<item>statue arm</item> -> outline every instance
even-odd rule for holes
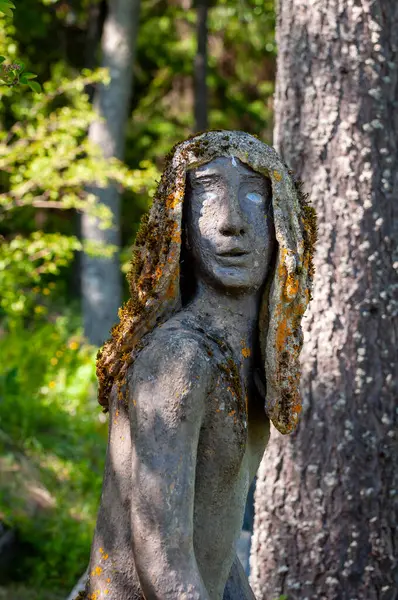
[[[180,338],[166,342],[153,344],[142,352],[134,365],[133,376],[129,385],[129,406],[132,441],[132,493],[131,520],[133,551],[136,569],[144,595],[149,600],[170,600],[183,597],[187,600],[210,600],[196,562],[193,544],[193,517],[196,461],[200,430],[204,413],[207,387],[209,379],[208,364],[195,341]]]
[[[253,592],[250,587],[247,577],[238,556],[235,557],[224,591],[223,600],[256,600]]]

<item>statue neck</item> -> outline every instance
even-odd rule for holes
[[[254,355],[254,345],[256,341],[258,320],[261,298],[261,291],[249,294],[234,295],[210,286],[199,279],[195,296],[187,308],[194,315],[199,315],[207,321],[209,327],[225,332],[225,337],[238,356],[244,356],[243,349],[252,356]]]

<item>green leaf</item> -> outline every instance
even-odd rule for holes
[[[0,12],[10,17],[13,17],[13,13],[11,9],[6,6],[2,4],[0,4]]]
[[[0,11],[8,16],[9,16],[13,17],[13,13],[12,10],[15,9],[15,6],[11,1],[7,0],[0,0]]]
[[[37,75],[33,73],[28,72],[24,72],[23,75],[24,78],[28,79],[32,79],[37,78]]]
[[[42,92],[41,91],[41,87],[39,83],[34,81],[28,81],[27,83],[32,90],[38,93]]]
[[[4,62],[6,59],[6,57],[2,56],[0,56],[0,64]]]
[[[24,75],[22,75],[19,80],[20,83],[26,85],[28,84],[28,81]]]

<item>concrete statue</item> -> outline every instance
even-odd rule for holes
[[[87,588],[81,597],[93,600],[242,600],[255,598],[234,550],[241,527],[247,493],[269,438],[270,420],[281,433],[290,433],[297,424],[300,408],[298,359],[302,344],[301,319],[310,298],[313,247],[316,235],[315,214],[275,151],[244,132],[210,131],[178,144],[170,155],[149,214],[143,221],[135,243],[129,280],[132,298],[119,311],[120,322],[98,355],[99,401],[109,412],[109,436],[103,490],[91,555]]]

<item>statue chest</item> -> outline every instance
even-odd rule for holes
[[[244,478],[250,484],[256,473],[268,442],[270,433],[270,425],[269,420],[265,413],[263,401],[252,394],[248,394],[236,372],[226,370],[222,368],[216,378],[214,387],[207,400],[206,414],[200,436],[198,452],[198,463],[212,475],[216,476],[222,480],[228,480],[232,483],[235,478]]]
[[[239,475],[247,447],[248,437],[247,399],[241,386],[239,378],[234,378],[234,374],[224,363],[218,371],[213,388],[206,400],[206,412],[200,435],[198,451],[198,463],[205,477],[215,477],[226,484],[228,479],[231,483]]]

